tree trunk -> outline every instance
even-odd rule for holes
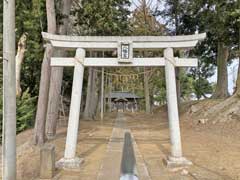
[[[216,89],[212,97],[213,98],[226,98],[229,96],[228,89],[228,80],[227,63],[229,55],[229,51],[227,47],[223,45],[225,44],[221,42],[219,42],[218,45],[217,63],[218,70],[217,71],[217,84]]]
[[[52,48],[50,44],[48,44],[45,50],[43,62],[42,61],[41,74],[40,85],[38,102],[37,109],[35,124],[34,135],[34,143],[38,145],[42,145],[45,141],[45,132],[46,116],[47,110],[48,94],[49,90],[50,74],[50,57],[51,59],[53,49]]]
[[[49,96],[46,123],[46,134],[48,139],[52,139],[55,137],[56,133],[57,120],[58,118],[60,103],[61,87],[63,75],[63,67],[52,67],[51,70],[51,76],[50,83]],[[62,57],[63,57],[64,52],[59,52],[59,50],[56,50],[55,55],[57,54]]]
[[[36,115],[34,133],[34,137],[33,139],[35,144],[40,145],[44,143],[45,141],[45,130],[46,118],[48,101],[48,97],[50,80],[50,72],[51,74],[50,67],[50,59],[52,55],[53,50],[50,44],[49,43],[46,47],[42,64],[40,84],[38,102]],[[48,27],[48,32],[51,33],[55,34],[56,32],[56,18],[54,1],[50,0],[46,0],[47,19]]]
[[[16,95],[17,97],[21,96],[22,91],[21,88],[20,81],[21,83],[21,69],[24,57],[24,54],[26,50],[26,43],[27,37],[25,33],[20,37],[19,43],[18,41],[18,45],[17,54],[15,58],[16,62]]]
[[[110,76],[109,77],[109,81],[108,79],[109,83],[108,81],[109,87],[109,88],[108,92],[109,90],[108,95],[108,112],[111,112],[112,111],[111,102],[111,98],[112,88],[112,84]]]
[[[87,89],[86,102],[83,115],[84,119],[89,119],[90,117],[90,109],[91,101],[92,95],[91,97],[92,82],[93,72],[93,68],[91,67],[89,67],[88,72],[88,76]]]
[[[102,67],[101,82],[101,120],[103,120],[104,108],[104,98],[105,100],[104,93],[104,68]]]
[[[102,93],[101,95],[102,84],[100,80],[99,83],[97,85],[98,90],[97,93],[97,102],[96,113],[95,111],[94,117],[98,115],[100,115],[100,119],[102,120],[102,116],[101,118],[102,114],[101,115],[102,111],[101,113],[102,99]],[[101,79],[100,76],[99,79]]]
[[[97,72],[95,71],[93,71],[92,83],[91,96],[92,96],[90,106],[90,118],[93,119],[94,119],[94,118],[96,114],[98,102],[98,89],[99,89],[98,87],[99,79],[97,75]]]
[[[179,3],[181,3],[177,0],[174,0],[173,9],[174,9],[174,13],[175,27],[175,36],[180,35],[179,26],[179,19],[178,17],[180,13],[179,12]],[[175,69],[176,77],[176,84],[177,100],[178,106],[180,105],[181,99],[181,89],[180,74],[181,70],[180,67],[176,67]],[[178,52],[178,55],[180,55],[180,49]]]
[[[56,129],[58,116],[60,99],[62,83],[63,75],[63,67],[52,67],[51,70],[51,76],[49,94],[48,108],[47,115],[47,123],[46,127],[47,135],[48,139],[51,139],[55,137],[56,133]],[[61,11],[63,16],[62,22],[59,26],[58,31],[60,35],[64,35],[67,33],[69,20],[69,16],[72,3],[72,0],[62,0],[62,7]],[[64,56],[66,53],[62,50],[57,50],[56,53],[57,56]]]
[[[151,113],[150,100],[149,85],[149,75],[146,71],[146,68],[144,68],[144,86],[145,102],[145,107],[146,113]]]
[[[99,78],[97,76],[97,72],[93,70],[95,69],[93,67],[89,67],[88,83],[87,87],[87,91],[86,104],[83,115],[84,119],[93,120],[96,114],[98,103],[98,86]],[[95,56],[97,55],[92,52],[90,52],[90,56],[93,57],[97,57]]]

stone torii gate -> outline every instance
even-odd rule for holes
[[[192,35],[178,36],[71,36],[55,35],[43,32],[42,34],[43,38],[55,48],[71,49],[76,50],[75,57],[51,57],[51,66],[70,66],[74,67],[74,72],[70,110],[67,133],[66,143],[64,157],[58,161],[58,166],[65,168],[76,168],[80,166],[82,159],[76,157],[76,151],[78,131],[81,99],[84,70],[84,67],[94,66],[95,67],[135,67],[140,66],[144,67],[151,66],[165,66],[166,85],[167,95],[168,118],[169,122],[171,149],[171,153],[167,159],[166,158],[167,165],[188,165],[192,163],[182,156],[182,149],[180,132],[178,106],[176,88],[175,67],[196,67],[199,61],[195,58],[182,58],[174,57],[173,49],[186,49],[195,47],[198,41],[204,39],[206,35],[205,33]],[[116,58],[91,58],[93,57],[86,58],[85,53],[86,49],[117,49],[118,54]],[[133,58],[133,49],[164,49],[164,57],[144,58]]]

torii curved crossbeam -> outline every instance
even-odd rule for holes
[[[119,42],[126,42],[133,43],[133,48],[165,48],[169,47],[174,48],[190,48],[196,46],[197,42],[202,40],[206,37],[206,33],[192,35],[174,36],[74,36],[58,35],[42,32],[42,35],[45,40],[51,42],[51,43],[54,47],[69,48],[117,48]]]
[[[169,47],[177,49],[186,48],[192,48],[196,46],[197,42],[202,40],[206,37],[206,33],[192,35],[180,36],[74,36],[56,35],[48,33],[42,32],[43,38],[48,42],[55,48],[72,49],[82,48],[85,49],[118,49],[118,58],[85,58],[84,63],[83,61],[84,66],[106,67],[113,66],[165,66],[165,59],[160,57],[154,58],[133,58],[133,49],[164,49]],[[74,66],[76,60],[75,58],[57,57],[53,57],[51,60],[51,66]],[[194,67],[198,64],[196,58],[179,58],[175,57],[175,66],[182,67]],[[120,46],[121,48],[121,43],[129,44],[130,46],[129,59],[128,63],[120,63],[121,59],[120,55],[121,53]]]

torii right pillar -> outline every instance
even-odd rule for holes
[[[177,100],[176,83],[175,68],[175,64],[174,53],[172,48],[168,48],[164,50],[165,66],[165,72],[167,96],[168,117],[169,122],[170,138],[171,148],[171,152],[170,156],[165,159],[165,164],[166,162],[167,167],[171,167],[182,166],[191,165],[192,163],[188,160],[182,156],[182,147],[181,142],[180,127],[179,120],[178,105]]]

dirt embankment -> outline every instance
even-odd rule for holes
[[[208,99],[200,101],[194,101],[182,104],[180,110],[181,117],[187,121],[189,125],[196,129],[201,130],[207,131],[227,137],[238,138],[240,137],[240,99],[238,96],[234,96],[224,100],[220,100]]]

